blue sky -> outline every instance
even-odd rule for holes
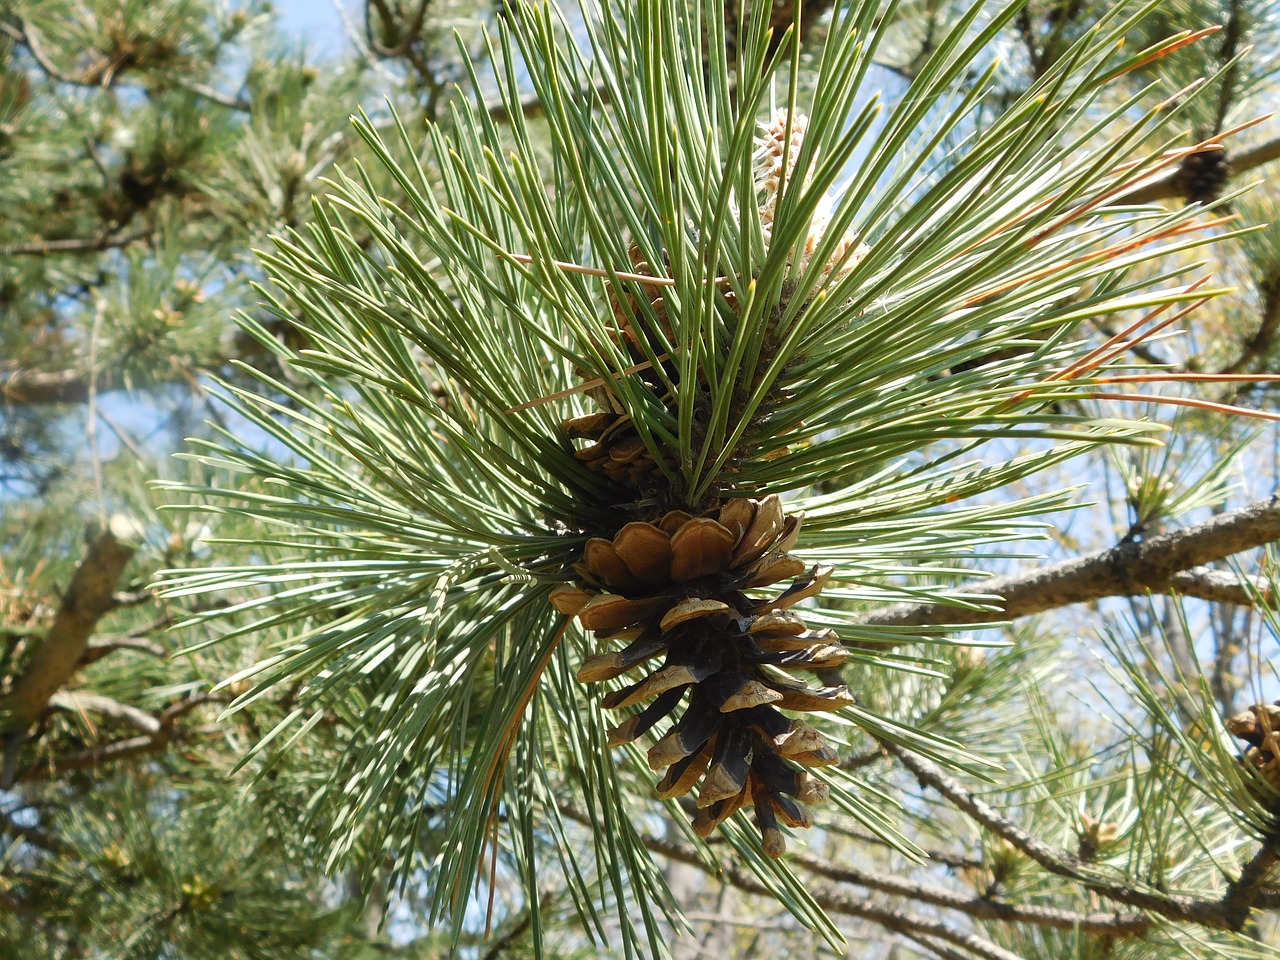
[[[306,40],[311,47],[326,52],[336,52],[345,42],[342,23],[336,6],[340,4],[353,22],[358,22],[359,0],[272,0],[280,18],[280,26],[285,33],[296,35]]]

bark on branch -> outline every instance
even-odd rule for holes
[[[1204,565],[1280,539],[1280,499],[1273,498],[1218,516],[1204,523],[1135,542],[1126,542],[1109,549],[1032,571],[972,584],[962,592],[968,599],[977,594],[987,597],[983,610],[940,603],[901,604],[874,609],[858,619],[865,625],[930,626],[977,624],[1017,618],[1077,603],[1089,602],[1108,597],[1173,592],[1236,603],[1250,599],[1245,585],[1233,577],[1198,569]]]
[[[57,403],[79,403],[87,401],[90,391],[90,377],[86,371],[75,369],[52,371],[26,370],[20,369],[0,376],[0,399],[9,404],[19,405]],[[103,384],[100,379],[99,389],[111,389],[109,384]]]
[[[24,673],[16,681],[10,692],[0,700],[0,725],[21,731],[37,720],[48,706],[50,698],[72,677],[81,664],[90,638],[100,619],[115,606],[114,595],[119,581],[136,548],[133,542],[137,535],[135,523],[118,514],[92,540],[63,597],[53,623],[34,651]]]
[[[74,770],[95,769],[137,757],[160,753],[166,750],[174,743],[215,736],[225,732],[220,724],[184,728],[178,723],[182,718],[203,705],[224,702],[223,698],[208,694],[197,694],[172,704],[156,716],[147,715],[145,726],[150,732],[101,744],[51,758],[18,771],[13,779],[15,783],[45,781],[54,779]]]
[[[1022,829],[971,792],[936,764],[888,741],[881,742],[924,787],[932,788],[975,821],[1001,837],[1049,872],[1080,883],[1104,898],[1177,921],[1195,923],[1206,927],[1240,931],[1257,904],[1256,899],[1280,859],[1280,854],[1272,844],[1266,844],[1228,889],[1222,901],[1208,900],[1145,889],[1108,877],[1096,867],[1072,854],[1055,848]]]

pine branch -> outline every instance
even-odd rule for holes
[[[52,371],[24,370],[20,369],[3,375],[0,379],[0,395],[7,405],[18,405],[60,403],[83,403],[89,399],[91,377],[87,371],[72,369]],[[104,370],[99,378],[99,392],[113,389],[110,375]]]
[[[145,711],[133,706],[125,704],[108,697],[84,691],[58,691],[49,698],[49,705],[55,708],[75,713],[96,713],[107,719],[125,723],[147,734],[154,734],[160,731],[160,721]]]
[[[863,625],[932,626],[981,623],[1018,618],[1069,605],[1110,597],[1185,591],[1188,595],[1234,603],[1249,600],[1247,589],[1236,579],[1199,569],[1204,565],[1280,539],[1280,499],[1272,498],[1211,519],[1201,524],[1136,542],[1123,542],[1112,548],[1036,570],[972,584],[964,593],[968,597],[981,592],[988,607],[983,610],[937,603],[901,604],[872,610],[858,619]]]
[[[146,240],[152,235],[150,229],[126,234],[110,231],[95,237],[46,240],[41,239],[26,243],[0,245],[0,257],[23,256],[45,256],[57,254],[99,252],[126,247],[135,242]]]
[[[273,365],[276,359],[262,344],[250,337],[242,337],[224,355],[218,354],[196,358],[186,365],[167,365],[144,384],[126,384],[115,369],[110,366],[100,367],[95,373],[92,369],[71,368],[47,371],[9,365],[9,369],[0,368],[0,406],[33,406],[45,404],[71,404],[88,402],[93,383],[98,394],[124,388],[139,389],[171,383],[192,383],[196,374],[225,368],[235,360],[249,363],[259,369]]]
[[[1244,344],[1240,355],[1235,361],[1225,368],[1224,372],[1232,373],[1244,371],[1256,361],[1264,357],[1272,348],[1280,331],[1280,277],[1274,278],[1264,291],[1260,320],[1257,329]]]
[[[1213,928],[1240,931],[1255,904],[1254,899],[1280,859],[1280,853],[1269,842],[1231,885],[1221,902],[1141,889],[1101,877],[1093,866],[1072,854],[1056,849],[1025,831],[965,788],[936,764],[888,741],[883,744],[915,777],[922,786],[932,788],[978,823],[1004,839],[1051,873],[1077,882],[1108,899],[1177,921],[1194,923]]]
[[[1271,581],[1256,577],[1241,578],[1231,573],[1201,567],[1197,567],[1174,575],[1170,580],[1171,591],[1183,596],[1214,602],[1246,606],[1254,606],[1258,604],[1271,604],[1274,600]]]
[[[69,851],[68,845],[58,838],[37,828],[16,823],[11,817],[5,817],[0,823],[0,833],[9,833],[36,847],[51,853],[63,853]]]
[[[1254,857],[1244,866],[1238,879],[1230,883],[1222,903],[1225,918],[1230,929],[1241,930],[1249,918],[1250,911],[1255,905],[1262,888],[1271,877],[1280,861],[1280,848],[1274,840],[1264,844]]]
[[[952,928],[941,922],[900,908],[882,906],[832,889],[811,888],[809,892],[821,907],[830,912],[871,921],[891,931],[913,938],[917,935],[931,937],[962,947],[987,960],[1024,960],[1015,954],[976,934]],[[646,836],[642,842],[650,850],[672,860],[694,866],[711,874],[716,872],[715,868],[708,866],[693,848],[679,842]],[[773,896],[752,874],[731,863],[720,863],[717,876],[744,892],[764,896]],[[591,821],[585,814],[563,806],[561,810],[574,819],[589,825]]]
[[[941,960],[972,960],[969,956],[953,949],[945,944],[925,935],[908,935],[909,939],[922,946],[933,953]]]
[[[136,549],[132,542],[138,534],[137,525],[122,515],[116,515],[93,540],[64,595],[53,623],[35,650],[26,669],[0,703],[0,715],[6,715],[5,726],[19,731],[29,726],[43,713],[52,695],[66,684],[79,668],[91,635],[101,618],[114,608],[116,586]]]
[[[937,921],[901,909],[879,906],[832,889],[810,888],[810,892],[816,902],[828,911],[871,921],[913,939],[923,936],[958,945],[988,960],[1023,960],[993,943],[970,932],[956,930]],[[671,840],[644,835],[642,842],[647,849],[670,860],[693,866],[728,883],[734,887],[748,893],[769,897],[773,896],[752,874],[733,863],[708,864],[693,847]],[[589,815],[562,801],[558,806],[564,815],[589,828],[595,823]],[[807,861],[817,858],[799,857],[796,862],[807,867]]]
[[[1074,929],[1120,937],[1141,935],[1151,927],[1153,921],[1149,916],[1139,913],[1106,913],[1080,914],[1065,909],[1008,903],[987,897],[968,897],[942,886],[906,880],[894,875],[879,875],[848,866],[838,865],[807,854],[797,854],[791,859],[795,865],[825,878],[907,898],[931,905],[959,911],[976,918],[1034,925],[1054,929]]]
[[[168,654],[165,648],[149,641],[131,636],[126,635],[116,639],[89,643],[80,661],[82,667],[89,664],[94,663],[106,656],[122,650],[130,650],[136,652],[144,653],[157,658],[163,658]],[[166,618],[167,623],[173,618]]]
[[[223,702],[222,698],[207,694],[198,694],[172,704],[157,716],[148,718],[156,726],[153,732],[109,742],[59,756],[33,765],[17,772],[14,783],[47,781],[55,779],[70,771],[85,769],[95,769],[137,757],[162,752],[175,742],[199,735],[217,735],[224,729],[218,724],[193,729],[183,729],[177,722],[195,709],[206,704]]]
[[[931,863],[940,865],[951,871],[980,868],[984,865],[981,859],[962,856],[942,850],[924,848],[924,855]],[[848,826],[838,822],[824,823],[824,828],[831,833],[888,849],[895,849],[888,841],[869,832]]]
[[[531,927],[533,915],[531,911],[526,911],[514,925],[502,936],[496,940],[484,954],[482,960],[498,960],[508,947],[515,945]]]
[[[44,48],[39,36],[29,25],[19,20],[17,26],[0,22],[0,32],[8,36],[16,43],[25,47],[42,72],[52,81],[78,87],[97,88],[110,86],[113,80],[118,77],[114,63],[106,58],[102,58],[78,74],[69,73],[57,66]],[[251,103],[237,97],[217,91],[207,85],[175,73],[166,75],[165,79],[200,97],[223,107],[241,112],[250,112]]]

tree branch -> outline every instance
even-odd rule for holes
[[[1080,914],[1068,910],[1032,905],[1020,905],[985,897],[969,897],[942,886],[906,880],[896,876],[874,874],[852,867],[840,866],[810,855],[798,853],[791,858],[794,864],[820,876],[842,883],[853,884],[945,908],[957,910],[975,918],[1024,923],[1055,929],[1073,929],[1116,936],[1137,936],[1149,929],[1153,921],[1149,916],[1139,913],[1108,913]]]
[[[96,662],[104,657],[121,650],[130,650],[146,654],[158,658],[166,657],[168,652],[164,647],[149,641],[128,635],[115,639],[89,643],[81,659],[81,667]]]
[[[1248,594],[1237,580],[1231,583],[1198,567],[1280,539],[1280,499],[1273,498],[1215,517],[1198,525],[1135,542],[1126,542],[1109,549],[1033,571],[971,584],[963,593],[967,598],[981,593],[985,607],[977,609],[940,603],[899,604],[870,611],[857,619],[861,625],[930,626],[973,624],[1018,618],[1064,606],[1112,597],[1187,590],[1188,594],[1240,603]]]
[[[873,904],[860,897],[848,896],[834,890],[823,888],[810,888],[810,893],[818,904],[829,912],[869,920],[891,931],[911,937],[922,935],[958,945],[987,960],[1023,960],[1011,952],[971,932],[954,929],[938,921],[901,909]],[[645,836],[642,841],[648,849],[672,860],[692,865],[709,873],[715,872],[692,848],[678,842]],[[723,863],[719,865],[719,875],[733,886],[748,893],[765,896],[773,895],[749,873],[733,863]],[[591,820],[577,811],[564,810],[572,818],[589,825]]]
[[[28,24],[19,21],[19,27],[0,22],[0,31],[19,44],[26,47],[39,68],[49,79],[59,83],[88,88],[99,88],[107,86],[119,75],[112,67],[109,60],[105,58],[78,75],[67,72],[53,63],[38,36]],[[203,83],[190,79],[179,74],[170,74],[164,78],[196,95],[224,107],[241,112],[247,112],[252,108],[248,102],[239,98],[216,90]]]
[[[221,698],[207,694],[198,694],[172,704],[151,720],[156,726],[154,732],[114,741],[66,754],[35,764],[18,772],[14,778],[15,783],[53,780],[70,771],[97,768],[136,757],[160,752],[166,749],[176,740],[195,735],[220,732],[223,728],[217,724],[185,730],[178,726],[177,721],[200,706],[210,703],[223,702]]]
[[[960,946],[986,960],[1023,960],[1016,955],[974,933],[954,929],[938,921],[900,909],[873,904],[860,897],[847,896],[838,891],[821,887],[808,890],[815,900],[827,912],[866,919],[910,938],[928,937]],[[773,894],[752,875],[734,862],[708,864],[696,849],[679,842],[650,836],[641,836],[642,842],[647,849],[671,860],[693,866],[728,883],[744,892],[773,898]],[[588,827],[594,822],[587,814],[561,801],[557,806],[564,815]]]
[[[1244,371],[1256,361],[1266,356],[1271,350],[1280,331],[1280,275],[1262,285],[1262,297],[1261,314],[1257,330],[1243,345],[1240,356],[1232,363],[1225,368],[1223,372],[1232,373]]]
[[[125,723],[144,733],[155,734],[161,729],[161,722],[144,710],[120,702],[108,697],[84,691],[57,691],[49,699],[49,706],[75,713],[95,713],[108,719]]]
[[[1116,203],[1149,203],[1159,200],[1186,197],[1186,173],[1187,159],[1183,162],[1117,199]],[[1280,158],[1280,136],[1251,148],[1229,156],[1229,162],[1232,179],[1262,165]]]
[[[1255,577],[1242,579],[1228,572],[1196,567],[1174,575],[1170,581],[1171,590],[1183,596],[1214,602],[1248,606],[1273,603],[1274,597],[1270,581]]]
[[[8,695],[0,700],[0,715],[7,715],[1,724],[20,731],[31,725],[44,711],[51,696],[71,678],[79,667],[90,637],[98,622],[114,605],[114,593],[118,582],[136,549],[132,542],[138,535],[137,525],[122,515],[116,515],[93,540],[64,595],[52,625],[33,653],[24,673],[17,679]]]
[[[6,403],[19,405],[57,403],[81,403],[87,401],[90,390],[90,377],[88,372],[74,369],[55,371],[43,371],[19,369],[0,376],[0,395]],[[111,390],[109,383],[104,387],[100,383],[100,390]]]
[[[1270,843],[1246,866],[1238,880],[1231,883],[1222,901],[1207,900],[1140,889],[1102,876],[1092,865],[1069,853],[1056,849],[1025,831],[970,792],[936,764],[888,741],[883,744],[915,777],[922,786],[932,788],[981,825],[1004,839],[1051,873],[1070,879],[1111,900],[1182,922],[1190,922],[1217,929],[1240,930],[1254,905],[1254,899],[1280,859],[1280,853]]]
[[[150,238],[150,230],[126,234],[108,232],[97,237],[45,240],[41,239],[25,243],[17,243],[0,246],[0,257],[21,256],[47,256],[56,254],[98,252],[126,247],[132,243]]]
[[[1230,883],[1222,903],[1225,918],[1229,927],[1236,930],[1243,928],[1262,888],[1274,872],[1280,860],[1280,853],[1275,840],[1264,844],[1251,861],[1244,866],[1238,879]]]
[[[3,817],[0,821],[0,833],[10,833],[35,846],[48,852],[57,854],[67,852],[70,848],[62,840],[37,828],[18,824],[10,817]]]

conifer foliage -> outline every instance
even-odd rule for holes
[[[805,680],[850,662],[885,671],[923,668],[893,651],[912,634],[859,627],[856,612],[865,601],[941,597],[948,558],[1025,533],[1021,519],[1055,500],[973,499],[1101,444],[1150,442],[1152,424],[1095,415],[1062,401],[1087,393],[1123,348],[1088,349],[1084,318],[1153,313],[1215,292],[1142,265],[1203,242],[1199,207],[1171,212],[1122,202],[1186,152],[1162,152],[1184,97],[1174,90],[1152,109],[1092,110],[1113,82],[1186,41],[1179,36],[1136,51],[1119,44],[1145,11],[1118,5],[995,121],[970,134],[973,113],[994,70],[983,53],[1019,7],[977,4],[947,31],[896,107],[883,110],[867,77],[889,21],[870,3],[835,10],[812,83],[801,86],[799,45],[769,33],[767,4],[736,24],[731,48],[718,5],[606,3],[587,17],[588,51],[552,4],[511,4],[495,42],[507,128],[479,103],[458,102],[448,131],[432,125],[418,162],[420,134],[387,115],[356,126],[406,199],[401,206],[380,198],[361,169],[343,173],[309,229],[281,238],[266,256],[283,318],[299,311],[310,348],[294,354],[247,320],[246,328],[314,390],[263,377],[264,390],[228,388],[227,401],[275,447],[257,450],[229,439],[196,455],[242,479],[235,485],[172,488],[269,525],[279,562],[174,575],[166,589],[174,600],[257,583],[261,593],[230,608],[251,623],[295,625],[288,645],[250,669],[246,704],[281,682],[301,683],[300,706],[266,740],[298,734],[327,708],[347,712],[355,726],[347,759],[317,803],[337,856],[379,849],[408,870],[422,853],[418,824],[430,796],[448,795],[434,871],[442,878],[436,909],[446,914],[500,843],[531,884],[548,837],[573,876],[599,876],[624,925],[666,902],[629,811],[644,803],[628,770],[665,770],[655,792],[670,803],[692,796],[692,832],[705,839],[721,826],[743,861],[807,923],[831,928],[783,862],[784,830],[810,824],[808,805],[825,799],[904,851],[886,804],[840,764],[840,746],[856,733],[971,772],[983,763],[938,732],[860,704],[857,689]],[[564,803],[596,824],[595,866],[581,864],[561,826]],[[524,64],[545,114],[538,122],[523,116],[516,63]],[[893,576],[925,558],[923,584]],[[1013,456],[991,440],[1030,440]],[[750,806],[758,839],[738,826]]]
[[[1280,136],[1264,117],[1280,66],[1276,1],[600,0],[591,3],[365,0],[335,52],[285,49],[264,1],[14,0],[0,5],[0,241],[0,955],[352,959],[923,954],[944,959],[1273,957],[1280,902],[1280,718],[1274,674],[1280,529],[1274,434],[1280,363]]]

